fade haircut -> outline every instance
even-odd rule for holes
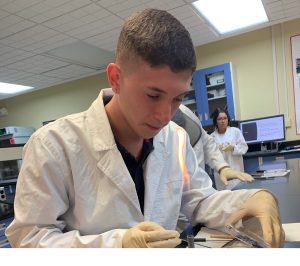
[[[127,19],[124,24],[119,37],[116,53],[116,61],[122,63],[134,63],[138,60],[141,59],[146,62],[152,67],[158,67],[168,65],[173,72],[177,72],[190,69],[192,71],[194,71],[196,67],[196,60],[195,53],[192,41],[188,31],[186,29],[178,20],[166,11],[155,9],[147,9],[134,14]]]

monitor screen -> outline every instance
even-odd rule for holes
[[[248,120],[240,121],[240,128],[247,144],[252,144],[266,142],[272,142],[276,141],[285,140],[285,130],[284,115],[274,115],[276,116],[265,117],[253,119]]]

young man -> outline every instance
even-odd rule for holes
[[[170,120],[187,92],[196,63],[192,42],[188,33],[181,23],[168,13],[160,10],[150,9],[132,15],[125,23],[120,34],[116,55],[116,62],[108,65],[107,74],[112,90],[102,90],[99,96],[87,111],[62,118],[39,129],[31,138],[24,148],[23,164],[19,176],[15,200],[15,219],[5,233],[13,247],[174,247],[180,243],[178,232],[174,231],[180,210],[187,216],[193,225],[204,223],[209,227],[223,229],[227,218],[229,223],[234,223],[246,216],[257,216],[262,224],[265,239],[274,246],[280,246],[282,242],[282,231],[277,204],[273,196],[269,192],[253,190],[216,192],[212,187],[210,179],[204,171],[198,167],[196,157],[185,131]],[[114,95],[106,105],[104,97]],[[186,162],[179,161],[179,157]]]

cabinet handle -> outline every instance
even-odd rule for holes
[[[199,114],[198,116],[200,121],[202,121],[202,114]]]
[[[208,118],[208,113],[205,113],[205,120],[209,119]]]

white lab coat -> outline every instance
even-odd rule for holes
[[[205,164],[209,165],[209,167],[218,171],[223,167],[225,166],[229,166],[227,162],[225,161],[223,156],[215,142],[214,138],[205,131],[202,126],[200,121],[195,115],[189,108],[182,104],[180,106],[180,110],[190,118],[194,120],[200,127],[202,132],[201,137],[197,143],[193,147],[197,157],[198,163],[201,168],[205,169]]]
[[[248,149],[248,147],[243,136],[241,131],[238,128],[234,127],[230,127],[228,126],[225,133],[223,134],[219,134],[217,130],[217,128],[211,135],[215,141],[218,145],[226,143],[230,143],[230,144],[234,145],[234,150],[231,152],[226,152],[222,151],[223,156],[225,160],[229,165],[231,168],[240,171],[244,172],[244,168],[243,157],[242,155],[246,153]],[[230,189],[237,185],[240,181],[237,179],[235,180],[231,180],[226,188],[226,189]],[[219,174],[215,171],[214,173],[216,182],[216,184],[219,179]],[[218,189],[222,189],[224,188],[220,182],[219,182],[217,187]]]
[[[216,143],[215,144],[214,138],[210,135],[204,130],[200,121],[194,113],[189,108],[182,104],[181,104],[179,108],[182,112],[199,125],[201,129],[201,136],[193,148],[195,152],[198,164],[198,166],[205,170],[205,163],[213,170],[219,171],[222,167],[229,166],[226,162]],[[189,226],[189,222],[187,218],[181,212],[177,224],[177,230],[181,232],[188,226]],[[220,183],[220,181],[215,181],[215,183]]]
[[[141,211],[134,183],[118,150],[103,104],[102,97],[108,91],[102,90],[99,96],[87,111],[62,118],[41,128],[34,133],[24,148],[23,161],[18,180],[15,201],[15,219],[5,232],[13,247],[122,247],[122,237],[127,229],[142,221],[153,221],[168,229],[175,229],[180,208],[193,224],[204,223],[209,227],[216,228],[223,228],[224,222],[229,215],[236,210],[238,206],[258,190],[224,191],[216,192],[211,186],[211,180],[203,170],[197,167],[197,161],[187,135],[184,150],[184,155],[191,180],[191,191],[182,191],[182,178],[178,158],[178,139],[176,131],[178,127],[175,123],[171,122],[158,133],[153,140],[154,150],[148,157],[144,166],[145,194],[144,216]]]

